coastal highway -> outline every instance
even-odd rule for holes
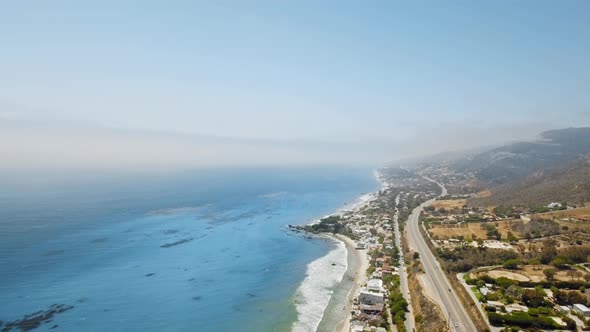
[[[458,297],[434,255],[430,250],[425,241],[419,229],[419,217],[424,208],[432,204],[436,199],[431,199],[414,209],[408,219],[407,226],[409,246],[418,252],[425,272],[426,282],[430,282],[440,299],[439,305],[448,322],[451,331],[462,332],[470,332],[477,331],[471,319],[461,303]],[[441,184],[429,178],[423,177],[428,180],[435,183],[441,187],[442,191],[441,196],[445,196],[447,192],[446,188]]]

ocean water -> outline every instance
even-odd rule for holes
[[[290,231],[286,225],[308,223],[354,201],[363,193],[375,190],[379,186],[370,169],[350,168],[284,168],[280,169],[238,169],[204,170],[160,173],[4,171],[0,176],[0,318],[5,324],[36,312],[48,310],[54,303],[71,309],[57,314],[36,329],[40,331],[287,331],[312,331],[317,328],[334,287],[342,278],[347,265],[344,245],[328,238],[303,236]]]

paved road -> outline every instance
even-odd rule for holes
[[[430,281],[437,292],[441,300],[440,306],[449,324],[451,331],[464,332],[470,332],[477,331],[467,312],[462,305],[450,283],[438,262],[430,250],[420,232],[419,227],[419,216],[425,207],[431,205],[436,199],[432,199],[415,208],[407,221],[408,238],[410,247],[419,253],[422,264],[425,271],[426,279]],[[425,178],[428,180],[437,183],[442,189],[441,197],[447,194],[446,188],[441,184],[431,179]]]
[[[463,277],[464,273],[461,273],[457,275],[459,280],[472,299],[477,305],[476,305],[482,317],[488,317],[479,301],[471,289],[471,286],[466,283]],[[486,322],[490,331],[495,332],[499,332],[503,329],[501,327],[497,327],[493,326],[487,322]]]
[[[400,283],[400,289],[402,294],[406,300],[408,304],[408,308],[409,312],[406,314],[406,318],[405,323],[406,331],[410,332],[414,331],[415,324],[408,284],[406,266],[404,260],[401,241],[401,234],[399,230],[398,217],[399,214],[397,210],[394,216],[395,240],[396,244],[400,251],[399,265]],[[395,200],[396,206],[399,204],[400,196],[398,195]]]

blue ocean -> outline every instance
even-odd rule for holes
[[[341,256],[342,244],[327,238],[305,236],[290,231],[286,225],[308,223],[355,201],[361,194],[376,190],[379,186],[371,170],[362,168],[305,168],[301,167],[200,170],[167,172],[75,171],[4,171],[0,177],[0,329],[12,326],[16,332],[24,325],[38,331],[290,331],[297,323],[300,330],[313,329],[317,324],[317,311],[328,299],[310,298],[310,294],[325,297],[326,292],[313,291],[314,287],[328,287],[324,282],[301,286],[307,275],[315,274],[315,280],[330,276],[330,271],[320,270],[326,266],[341,274],[346,267],[346,258]],[[334,260],[329,264],[318,264],[322,258]]]

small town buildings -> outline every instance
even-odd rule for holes
[[[590,317],[590,308],[582,304],[574,304],[573,307],[573,311],[577,313],[582,316],[586,317]]]
[[[560,306],[559,306],[556,308],[558,312],[565,313],[565,314],[569,314],[571,310],[568,306],[562,306],[564,305]]]
[[[359,306],[362,312],[368,314],[377,314],[381,313],[384,307],[385,298],[383,292],[375,292],[371,291],[367,288],[362,288],[358,298]]]
[[[378,267],[382,267],[385,260],[382,258],[377,258],[375,261],[375,266]]]
[[[371,279],[382,279],[383,275],[382,273],[382,269],[380,268],[376,268],[374,272],[371,275]]]

